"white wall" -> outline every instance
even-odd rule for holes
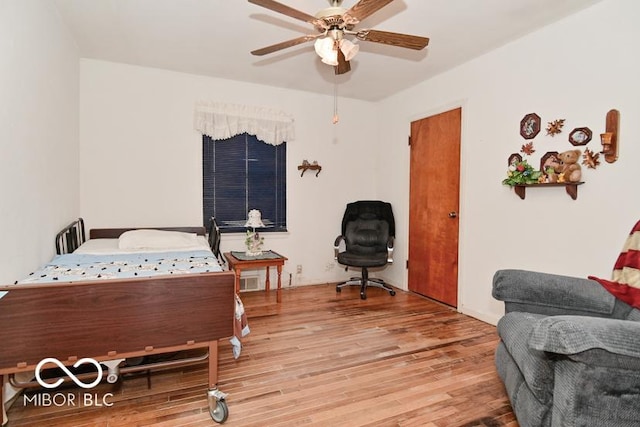
[[[0,5],[0,156],[0,234],[2,241],[0,248],[0,283],[10,283],[22,278],[54,255],[54,234],[79,214],[78,129],[78,54],[74,41],[62,23],[52,2],[45,0],[1,0]]]
[[[393,173],[379,175],[378,195],[393,202],[399,221],[397,258],[407,258],[409,189],[409,152],[406,141],[411,121],[459,106],[463,107],[463,118],[459,262],[459,310],[494,323],[503,312],[503,305],[491,298],[491,281],[495,270],[503,268],[522,268],[585,277],[591,274],[609,278],[614,262],[630,229],[639,218],[640,200],[637,196],[638,165],[640,158],[640,132],[635,122],[640,113],[640,58],[635,54],[640,36],[640,4],[635,0],[606,0],[590,8],[379,103],[382,115],[386,119],[380,131],[378,162]],[[529,159],[536,166],[546,151],[563,151],[574,148],[566,139],[573,128],[587,126],[594,133],[594,140],[585,146],[596,152],[600,150],[599,134],[604,131],[606,112],[613,108],[621,113],[620,159],[612,165],[603,161],[596,170],[583,168],[583,185],[579,186],[577,201],[572,201],[562,188],[528,189],[525,201],[518,198],[510,188],[502,185],[508,156],[518,150],[525,141],[519,134],[519,123],[525,114],[534,112],[541,116],[543,131],[533,140],[536,151]],[[563,133],[555,137],[545,136],[546,123],[560,118],[567,119]],[[406,269],[394,268],[387,273],[394,283],[407,285]]]
[[[376,197],[375,177],[380,173],[376,166],[374,149],[378,138],[374,104],[344,99],[339,100],[340,122],[333,126],[333,86],[327,85],[327,96],[147,68],[83,59],[80,66],[81,213],[88,227],[193,225],[202,224],[201,135],[192,129],[194,106],[197,101],[217,101],[279,109],[295,116],[296,140],[288,142],[288,233],[265,233],[265,247],[280,252],[288,258],[283,279],[288,285],[290,272],[293,284],[319,283],[337,280],[347,274],[333,263],[333,241],[338,234],[345,204],[353,200]],[[243,250],[244,236],[224,234],[221,245],[222,251]],[[302,178],[296,167],[305,159],[318,162],[323,168],[318,177],[308,171]],[[303,274],[296,278],[296,265],[303,265]]]

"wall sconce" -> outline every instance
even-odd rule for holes
[[[613,153],[613,151],[611,145],[613,134],[612,132],[607,132],[600,134],[601,142],[603,148],[601,152],[601,154],[609,155]]]
[[[612,109],[606,114],[606,131],[600,135],[603,149],[601,153],[604,155],[605,160],[609,163],[614,163],[618,158],[618,140],[619,118],[619,114],[618,110]]]

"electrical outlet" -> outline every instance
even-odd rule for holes
[[[296,274],[302,274],[302,265],[297,265],[296,268]]]

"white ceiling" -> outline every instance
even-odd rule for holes
[[[249,51],[315,32],[311,25],[242,0],[54,0],[62,17],[75,37],[82,57],[111,61],[326,94],[333,94],[333,82],[338,81],[340,96],[375,101],[407,88],[544,26],[596,3],[602,0],[395,0],[357,25],[356,29],[368,28],[430,37],[429,46],[421,52],[369,42],[360,42],[360,53],[351,61],[352,71],[342,76],[334,76],[333,67],[321,63],[310,42],[261,57],[251,55]],[[277,0],[282,3],[311,15],[329,6],[327,0]],[[343,7],[349,9],[357,0],[344,0]]]

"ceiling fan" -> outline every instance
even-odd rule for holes
[[[348,10],[341,7],[342,0],[328,0],[331,6],[318,12],[313,16],[273,0],[248,0],[249,2],[302,21],[312,24],[319,33],[307,35],[252,51],[253,55],[261,56],[310,41],[315,40],[314,46],[317,54],[321,57],[323,62],[334,66],[335,74],[344,74],[351,70],[350,61],[358,51],[359,46],[346,39],[344,35],[353,35],[359,40],[385,44],[417,50],[425,48],[429,42],[429,38],[419,36],[369,29],[355,30],[356,25],[394,0],[361,0]]]

